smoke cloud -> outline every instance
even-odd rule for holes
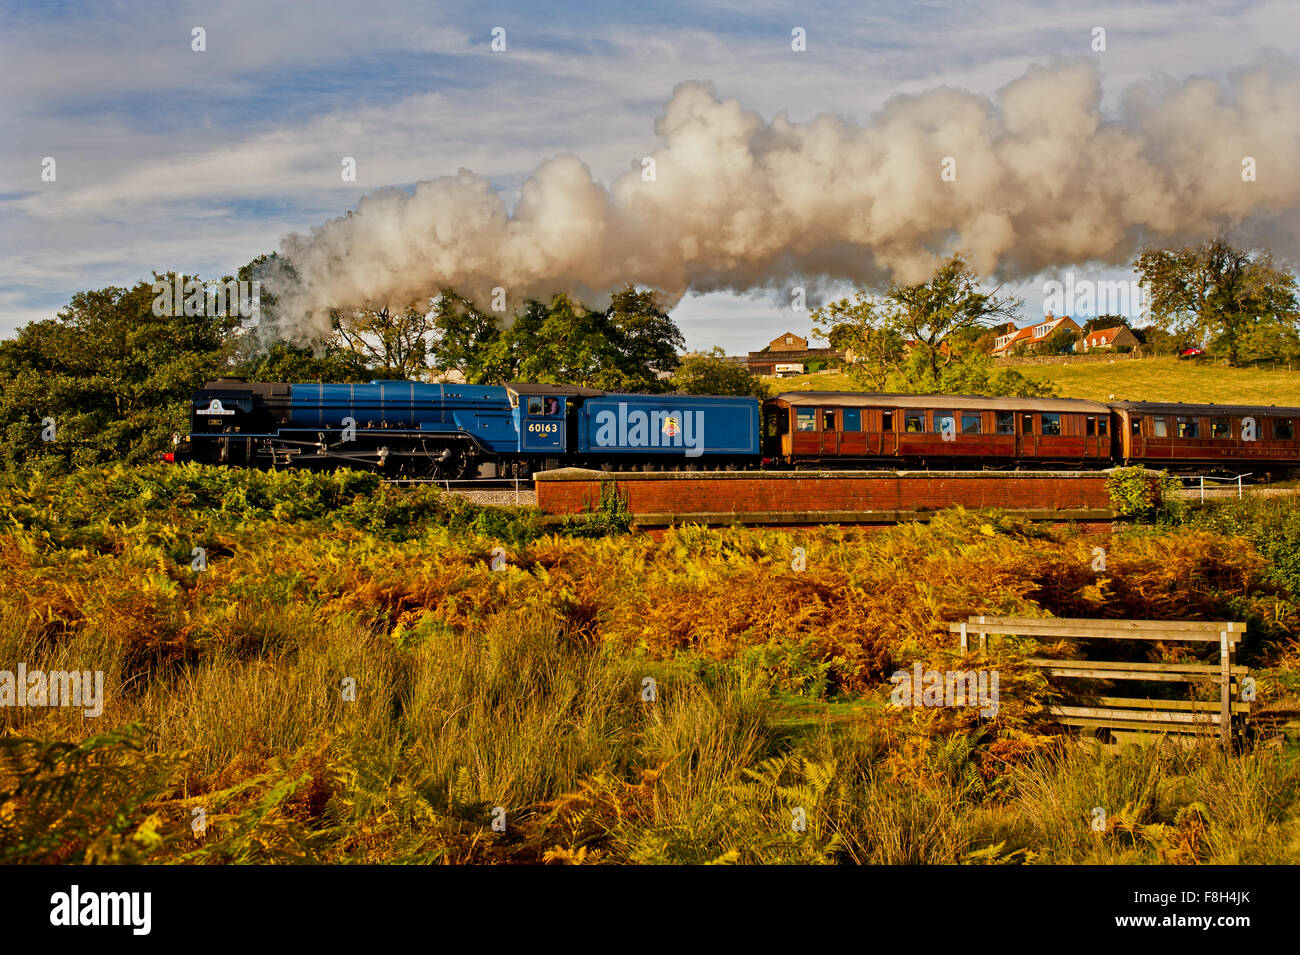
[[[1129,263],[1141,243],[1192,241],[1233,230],[1270,241],[1274,253],[1293,257],[1300,242],[1300,70],[1280,57],[1222,81],[1151,81],[1125,89],[1117,115],[1102,114],[1100,73],[1090,60],[1030,69],[991,98],[947,86],[890,100],[863,126],[826,113],[801,123],[780,114],[769,122],[700,81],[679,85],[654,124],[662,145],[635,168],[605,187],[578,157],[564,154],[542,162],[528,178],[512,211],[485,179],[469,171],[420,183],[412,193],[388,188],[363,198],[353,213],[282,241],[281,259],[293,268],[267,277],[282,302],[280,334],[306,339],[324,330],[326,309],[371,303],[402,307],[450,287],[486,306],[495,287],[505,288],[510,312],[526,298],[567,291],[595,305],[624,283],[657,288],[671,305],[689,290],[753,291],[847,280],[866,286],[926,279],[938,259],[961,249],[979,274],[1000,280],[1024,279],[1058,266]],[[1253,161],[1254,182],[1242,177]]]

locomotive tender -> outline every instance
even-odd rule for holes
[[[219,379],[205,385],[193,398],[190,436],[168,458],[253,467],[365,468],[396,477],[452,479],[525,475],[563,465],[608,470],[705,470],[721,468],[977,467],[1100,468],[1130,464],[1285,475],[1300,465],[1300,408],[1135,402],[1102,403],[1065,399],[818,392],[789,392],[763,402],[751,397],[616,394],[583,387],[522,383],[499,386],[383,381],[359,384],[248,383],[239,379]]]

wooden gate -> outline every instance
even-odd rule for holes
[[[1245,623],[1222,621],[1165,621],[1075,618],[1028,618],[972,616],[965,622],[949,624],[950,632],[959,634],[961,652],[966,654],[971,636],[977,636],[982,650],[991,634],[1017,635],[1056,640],[1084,640],[1167,641],[1216,644],[1220,657],[1216,663],[1157,663],[1086,659],[1031,658],[1025,662],[1041,667],[1049,676],[1074,680],[1125,681],[1200,684],[1209,682],[1218,686],[1217,700],[1165,699],[1075,694],[1048,709],[1061,725],[1134,733],[1217,735],[1227,744],[1235,728],[1239,730],[1249,716],[1250,703],[1241,700],[1241,680],[1249,671],[1236,663],[1236,650],[1246,631]]]

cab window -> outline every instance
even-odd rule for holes
[[[536,415],[538,416],[543,415],[543,407],[544,409],[543,399],[539,396],[531,396],[528,398],[527,411],[528,415],[532,416]]]

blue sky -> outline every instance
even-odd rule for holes
[[[384,186],[402,187],[467,168],[487,177],[511,203],[521,182],[542,159],[574,152],[606,183],[656,148],[654,120],[678,83],[703,79],[767,118],[784,111],[797,121],[828,111],[861,122],[892,96],[947,84],[990,95],[1031,66],[1091,55],[1100,56],[1106,107],[1128,83],[1153,77],[1224,76],[1269,53],[1300,59],[1294,0],[1220,3],[935,2],[771,3],[597,3],[205,2],[2,3],[0,14],[0,336],[28,321],[53,316],[77,290],[133,283],[159,269],[216,277],[354,207],[360,196]],[[692,348],[721,345],[730,353],[756,348],[786,329],[807,335],[808,318],[766,298],[689,294],[673,311]],[[1025,319],[1042,315],[1042,280],[1011,289],[1026,300]],[[356,156],[359,179],[344,184],[338,174],[340,156]],[[791,55],[790,34],[796,25],[807,31],[807,53]],[[1096,25],[1107,30],[1107,52],[1090,54],[1090,35]],[[1079,278],[1130,278],[1130,274],[1081,268]],[[506,29],[507,52],[490,50],[494,27]],[[192,28],[205,28],[207,52],[191,50]],[[56,159],[57,181],[41,181],[41,161]]]

